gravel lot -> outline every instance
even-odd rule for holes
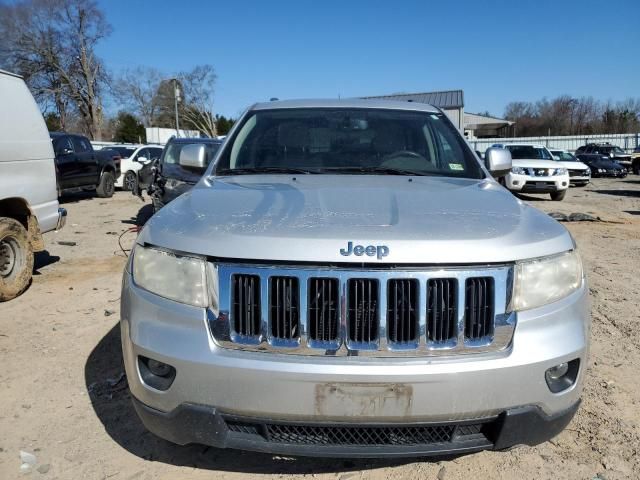
[[[583,212],[602,218],[602,222],[578,222],[566,224],[577,240],[588,274],[593,301],[592,349],[582,408],[567,430],[552,441],[533,448],[520,448],[507,452],[488,452],[432,461],[416,459],[378,461],[295,459],[195,446],[177,447],[147,433],[133,412],[123,372],[118,328],[120,279],[125,259],[118,245],[118,235],[132,226],[143,203],[124,191],[105,201],[87,194],[71,196],[62,200],[70,215],[64,231],[45,235],[48,252],[38,255],[33,284],[23,296],[0,307],[0,479],[32,477],[46,479],[102,479],[249,478],[273,474],[281,478],[305,477],[339,479],[439,478],[570,479],[640,478],[640,337],[638,330],[640,317],[640,176],[631,176],[623,180],[596,179],[586,188],[571,189],[564,202],[551,202],[545,197],[526,196],[526,201],[547,212]],[[34,454],[37,460],[29,472],[21,472],[20,450]],[[125,233],[121,240],[125,248],[131,245],[136,233]],[[73,247],[58,242],[76,242]]]

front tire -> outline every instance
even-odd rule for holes
[[[563,191],[554,192],[550,194],[552,201],[561,201],[565,198],[567,190],[561,190]]]
[[[137,184],[138,182],[136,173],[132,171],[128,171],[124,176],[123,181],[123,190],[128,191],[137,192]]]
[[[34,256],[32,246],[29,240],[27,231],[21,223],[11,218],[0,217],[0,302],[11,300],[21,294],[28,286],[31,281],[34,263]]]
[[[100,182],[96,188],[96,192],[99,198],[109,198],[113,196],[115,189],[115,179],[113,173],[109,172],[104,172],[100,178]]]

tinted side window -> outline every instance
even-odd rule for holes
[[[54,141],[54,148],[56,155],[63,155],[65,150],[71,150],[73,153],[73,145],[68,137],[63,137]]]
[[[143,148],[137,153],[136,158],[137,159],[141,158],[143,157],[148,159],[149,157],[149,149],[145,148]]]
[[[148,151],[148,158],[151,160],[155,160],[159,159],[162,153],[162,149],[160,148],[149,148]]]
[[[73,144],[75,149],[76,153],[86,153],[91,151],[92,149],[90,144],[85,138],[79,137],[72,137]]]

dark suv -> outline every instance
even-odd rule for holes
[[[617,162],[629,172],[631,168],[631,154],[626,153],[623,149],[618,146],[607,143],[592,143],[579,147],[574,154],[582,161],[599,159],[604,155]]]
[[[196,184],[204,172],[222,143],[221,139],[201,138],[178,138],[172,137],[166,145],[159,160],[154,161],[144,166],[138,173],[138,185],[137,194],[146,189],[152,200],[154,212],[158,210],[171,201],[187,191]],[[193,148],[184,148],[192,145],[204,145],[202,151],[204,156],[202,160],[203,166],[188,167],[180,164],[181,156],[188,154]]]

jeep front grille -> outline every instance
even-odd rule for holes
[[[398,267],[391,269],[289,267],[239,264],[214,264],[213,269],[217,274],[218,310],[208,309],[209,323],[213,337],[218,345],[228,348],[302,355],[417,356],[451,355],[499,351],[509,348],[515,326],[515,315],[509,309],[513,269],[511,265],[419,269]]]

